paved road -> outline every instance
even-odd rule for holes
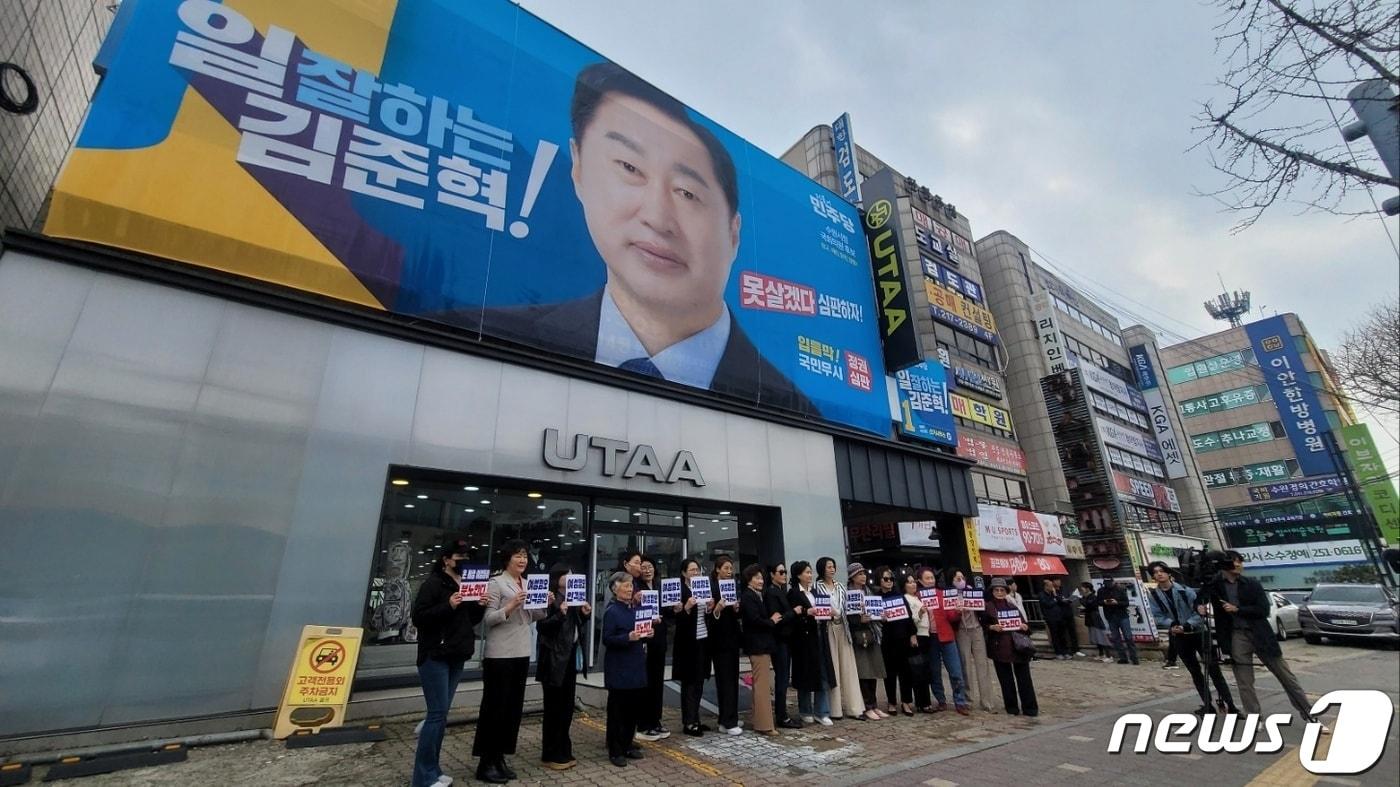
[[[1318,777],[1304,770],[1298,755],[1303,729],[1297,720],[1284,729],[1285,748],[1275,754],[1208,754],[1108,753],[1106,748],[1118,715],[1132,709],[1159,719],[1169,713],[1188,712],[1199,704],[1193,691],[1152,701],[1133,708],[1113,709],[1073,721],[1044,724],[1041,729],[1010,735],[996,741],[930,755],[927,764],[908,769],[908,762],[853,777],[847,784],[924,785],[931,787],[975,787],[981,785],[1059,783],[1085,787],[1100,785],[1136,784],[1285,785],[1307,787],[1317,784],[1396,786],[1400,781],[1400,721],[1392,720],[1386,751],[1379,763],[1363,775]],[[1400,654],[1369,648],[1349,648],[1345,659],[1309,666],[1294,665],[1300,683],[1313,699],[1335,689],[1382,689],[1400,710]],[[1264,668],[1257,668],[1257,687],[1264,714],[1291,712],[1291,708],[1277,681]]]

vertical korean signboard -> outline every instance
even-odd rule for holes
[[[837,166],[838,182],[837,192],[847,201],[858,206],[862,203],[856,151],[851,130],[851,121],[849,113],[844,113],[832,123],[834,152]]]
[[[1360,489],[1362,498],[1377,522],[1381,535],[1391,547],[1400,545],[1400,502],[1397,498],[1396,488],[1389,475],[1367,425],[1355,424],[1341,428],[1341,436],[1346,452],[1345,456]]]
[[[1048,291],[1042,290],[1031,296],[1032,309],[1037,338],[1043,360],[1044,376],[1060,373],[1073,366],[1066,353],[1066,347]]]
[[[1331,429],[1285,320],[1281,315],[1244,325],[1259,366],[1272,394],[1286,434],[1296,454],[1299,465],[1305,476],[1322,475],[1338,472],[1333,459],[1329,454],[1322,433]]]
[[[128,249],[447,327],[468,338],[512,343],[527,352],[591,362],[805,419],[819,418],[887,436],[889,431],[876,300],[858,211],[832,192],[507,0],[438,0],[274,2],[267,0],[150,0],[137,3],[55,189],[45,233]]]
[[[904,243],[901,229],[898,197],[892,172],[886,168],[869,177],[863,185],[865,200],[869,206],[863,220],[876,284],[876,305],[879,311],[878,321],[884,345],[885,366],[892,371],[905,368],[923,361],[913,320],[903,257]]]
[[[1144,345],[1135,345],[1128,350],[1137,384],[1146,403],[1153,431],[1162,455],[1168,477],[1174,479],[1184,478],[1188,475],[1182,444],[1171,422],[1170,411],[1164,399],[1148,347]]]

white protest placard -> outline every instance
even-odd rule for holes
[[[581,606],[587,603],[588,585],[587,576],[582,574],[568,574],[565,578],[566,582],[565,595],[565,607]]]
[[[943,591],[943,603],[949,608],[954,608],[959,609],[963,608],[963,600],[961,592],[955,588],[950,588]]]
[[[925,608],[930,611],[935,611],[941,608],[939,592],[937,588],[920,588],[918,594]]]
[[[728,604],[734,604],[738,601],[736,580],[732,579],[719,579],[718,581],[720,596],[723,601]]]
[[[692,595],[697,601],[697,603],[702,603],[711,599],[711,593],[710,578],[703,576],[695,576],[689,578],[689,584]]]
[[[661,604],[664,606],[674,606],[682,603],[682,582],[680,578],[664,578],[661,582]]]
[[[645,635],[649,635],[653,634],[653,624],[654,620],[648,608],[639,608],[634,611],[634,630],[640,634]]]
[[[463,601],[476,602],[486,595],[489,573],[488,567],[481,565],[461,566],[461,575],[459,581],[459,591],[461,592]]]
[[[548,586],[549,578],[547,574],[528,574],[526,578],[526,598],[523,607],[528,610],[543,609],[547,607],[549,590]]]
[[[832,616],[832,608],[830,596],[823,594],[813,594],[814,602],[813,609],[818,620],[829,620]]]
[[[1025,629],[1025,624],[1018,609],[1013,608],[1008,610],[997,610],[997,621],[1002,627],[1003,631],[1017,631]]]
[[[984,591],[980,588],[968,588],[963,591],[963,608],[972,611],[983,611],[985,608],[985,600]]]
[[[909,609],[901,596],[885,596],[882,614],[884,620],[889,621],[907,620],[910,616]]]
[[[652,590],[644,590],[637,593],[639,608],[650,611],[653,620],[660,619],[660,595],[658,591]]]
[[[847,594],[847,605],[849,614],[868,614],[866,608],[866,598],[864,592],[860,590],[850,590]]]

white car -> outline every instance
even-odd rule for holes
[[[1278,640],[1286,640],[1290,634],[1302,634],[1302,627],[1298,618],[1299,608],[1287,598],[1278,592],[1270,592],[1269,595],[1272,602],[1270,612],[1270,623]]]

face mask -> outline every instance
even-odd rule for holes
[[[965,589],[966,585],[966,581],[962,579],[956,579],[954,582],[955,587],[960,590]]]

